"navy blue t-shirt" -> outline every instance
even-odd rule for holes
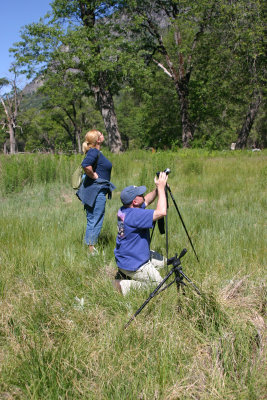
[[[95,171],[98,175],[100,179],[101,178],[110,181],[111,174],[112,164],[99,150],[95,148],[91,148],[87,153],[84,159],[81,164],[83,168],[89,166],[93,166],[96,162],[99,152],[100,154],[97,162],[97,166]]]
[[[116,247],[114,251],[115,256],[118,267],[130,271],[135,271],[142,265],[148,261],[150,257],[150,241],[149,228],[153,228],[153,218],[154,210],[152,209],[121,207],[118,212],[117,216],[118,220],[118,233],[116,241]]]

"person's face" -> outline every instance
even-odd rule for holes
[[[102,133],[99,135],[98,142],[99,144],[103,143],[105,139],[103,134]]]
[[[144,195],[138,195],[133,201],[133,203],[134,207],[141,207],[144,202]]]

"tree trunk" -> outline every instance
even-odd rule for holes
[[[15,154],[16,152],[16,143],[15,130],[17,126],[16,121],[18,113],[19,106],[21,101],[21,94],[19,97],[17,94],[17,90],[16,83],[15,79],[9,83],[13,86],[13,92],[14,92],[12,97],[7,97],[5,102],[1,96],[0,99],[3,106],[6,117],[9,135],[10,143],[10,154]]]
[[[108,87],[104,72],[100,72],[96,85],[92,87],[92,88],[98,108],[101,113],[108,136],[108,144],[110,151],[114,153],[118,153],[123,150],[120,132],[119,131],[117,119],[114,106],[113,98],[111,93]],[[80,14],[83,25],[90,29],[90,30],[94,28],[96,23],[96,11],[98,2],[89,1],[79,1]],[[100,48],[97,44],[96,49],[97,54],[100,54]],[[94,43],[94,39],[92,39],[89,34],[88,39]],[[91,36],[95,37],[95,33]]]
[[[239,131],[235,149],[242,149],[246,148],[249,135],[259,109],[261,101],[261,95],[258,91],[254,91],[253,96],[252,102],[250,103],[248,111],[246,115],[245,120],[240,131]]]
[[[79,128],[76,133],[76,137],[78,150],[79,153],[82,153],[81,138],[81,129]]]
[[[53,142],[53,138],[51,141],[50,139],[47,133],[48,132],[44,132],[42,135],[43,138],[48,145],[49,149],[49,150],[51,153],[55,153],[55,146]]]
[[[184,58],[182,54],[178,52],[178,66],[175,67],[172,61],[167,49],[164,45],[161,35],[158,33],[154,35],[156,36],[161,48],[161,53],[164,55],[168,69],[160,62],[153,58],[153,61],[173,80],[176,92],[178,93],[182,130],[182,138],[183,148],[189,148],[193,138],[194,133],[192,125],[190,121],[188,110],[189,86],[189,82],[191,74],[191,70],[185,71]],[[175,39],[178,50],[181,45],[181,35],[178,29],[174,32]]]
[[[10,154],[15,154],[16,152],[16,142],[14,129],[12,123],[10,123],[8,124],[9,128],[10,145]]]
[[[190,122],[190,119],[188,113],[188,94],[189,96],[188,84],[189,83],[184,79],[179,82],[178,87],[178,94],[180,101],[181,120],[182,126],[182,138],[183,148],[189,148],[193,139],[193,128]]]
[[[177,76],[173,76],[173,79],[175,83],[176,92],[177,92],[179,99],[180,112],[181,116],[182,134],[182,138],[183,148],[189,148],[193,139],[193,137],[194,131],[191,123],[190,120],[188,112],[188,97],[189,93],[188,86],[188,82],[186,78],[178,79]]]
[[[93,88],[94,93],[96,102],[102,116],[108,136],[108,145],[111,152],[116,153],[123,151],[123,147],[119,130],[118,125],[116,114],[115,112],[113,98],[109,90],[105,88],[103,83],[99,82],[99,86]]]

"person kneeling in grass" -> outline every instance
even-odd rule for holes
[[[150,246],[150,235],[149,229],[153,227],[153,222],[165,216],[167,212],[167,204],[165,190],[168,177],[165,172],[160,172],[159,177],[154,179],[156,187],[153,191],[144,196],[147,189],[145,186],[127,186],[121,193],[120,197],[123,205],[119,210],[117,215],[118,233],[116,240],[116,247],[114,251],[116,261],[119,271],[127,279],[117,280],[114,281],[114,286],[124,295],[128,293],[131,288],[142,288],[152,283],[157,285],[163,280],[156,267],[162,267],[164,264],[163,256],[161,261],[151,257]],[[156,198],[158,197],[156,209],[146,209],[146,206],[150,205]]]

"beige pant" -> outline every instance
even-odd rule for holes
[[[131,278],[131,280],[121,280],[120,283],[123,295],[125,295],[132,289],[138,289],[147,287],[148,285],[152,285],[156,287],[162,280],[162,278],[158,270],[164,266],[165,259],[162,256],[162,260],[158,259],[159,254],[155,252],[151,251],[150,253],[151,255],[150,260],[136,271],[131,271],[125,270],[121,268],[119,270]]]

